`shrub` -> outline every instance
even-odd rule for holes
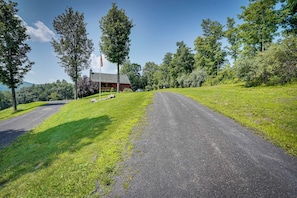
[[[260,52],[254,57],[244,57],[235,62],[235,66],[237,69],[237,74],[239,78],[243,80],[246,84],[246,86],[256,86],[261,84],[272,85],[281,84],[285,84],[293,81],[297,79],[297,36],[290,36],[276,44],[272,44],[264,53]]]
[[[152,89],[153,88],[149,85],[145,86],[145,88],[146,91],[151,91]]]
[[[134,91],[130,88],[124,88],[123,92],[132,92]]]
[[[207,77],[207,73],[205,69],[195,69],[189,76],[189,83],[191,87],[198,87],[202,86],[202,84],[206,81]]]

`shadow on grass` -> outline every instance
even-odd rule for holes
[[[19,136],[25,133],[27,131],[23,130],[14,130],[11,129],[7,130],[0,130],[0,150],[6,147],[14,140]]]
[[[45,168],[58,158],[60,154],[67,152],[75,152],[88,145],[94,143],[94,138],[101,135],[105,131],[107,126],[111,124],[111,118],[105,115],[100,117],[69,122],[49,129],[45,131],[34,134],[31,132],[25,134],[19,138],[9,146],[0,151],[0,189],[7,183],[10,182],[27,173],[31,173],[40,169],[41,168]]]

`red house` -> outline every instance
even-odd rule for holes
[[[98,82],[98,84],[101,80],[101,90],[104,91],[110,91],[111,88],[117,89],[117,74],[97,73],[91,71],[93,70],[90,70],[90,80],[94,82]],[[131,84],[127,75],[120,75],[120,91],[122,91],[126,88],[131,88]]]

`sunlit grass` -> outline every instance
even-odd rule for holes
[[[38,107],[39,107],[43,105],[47,103],[45,102],[31,102],[33,103],[24,104],[20,104],[17,106],[17,110],[15,113],[12,107],[10,108],[5,109],[0,111],[0,121],[12,118],[29,112],[32,111]]]
[[[186,95],[211,108],[216,110],[246,126],[250,127],[267,139],[271,141],[275,144],[285,149],[290,154],[297,156],[297,84],[288,85],[284,86],[266,87],[246,88],[239,84],[235,85],[223,85],[219,86],[195,88],[181,89],[171,89],[170,91],[181,93]]]
[[[145,114],[146,107],[152,101],[153,93],[122,93],[116,95],[116,99],[104,100],[99,102],[91,103],[89,99],[94,98],[98,99],[98,95],[70,102],[61,108],[60,112],[51,117],[38,127],[22,136],[10,146],[0,151],[0,197],[83,197],[103,195],[109,191],[113,183],[113,179],[118,169],[118,164],[131,147],[130,135],[134,126],[140,121]]]

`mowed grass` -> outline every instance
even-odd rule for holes
[[[45,102],[31,102],[33,103],[25,104],[21,104],[17,105],[17,110],[18,111],[14,112],[12,107],[10,108],[5,109],[0,111],[0,121],[12,118],[29,112],[32,111],[37,108],[47,103]]]
[[[224,85],[208,87],[181,89],[171,89],[171,91],[183,94],[194,99],[202,104],[207,106],[239,122],[240,123],[253,129],[258,133],[278,146],[283,148],[290,154],[297,156],[297,84],[293,84],[284,86],[266,87],[246,88],[239,84],[235,85]]]
[[[105,100],[91,104],[90,99],[94,97],[98,100],[98,96],[95,96],[70,102],[61,108],[60,112],[54,115],[48,119],[42,124],[33,130],[20,137],[10,146],[0,151],[0,197],[97,197],[105,194],[109,192],[113,183],[113,179],[119,168],[118,165],[125,157],[133,147],[130,137],[133,127],[139,123],[145,114],[146,108],[153,98],[153,93],[122,93],[116,95],[116,99]]]

